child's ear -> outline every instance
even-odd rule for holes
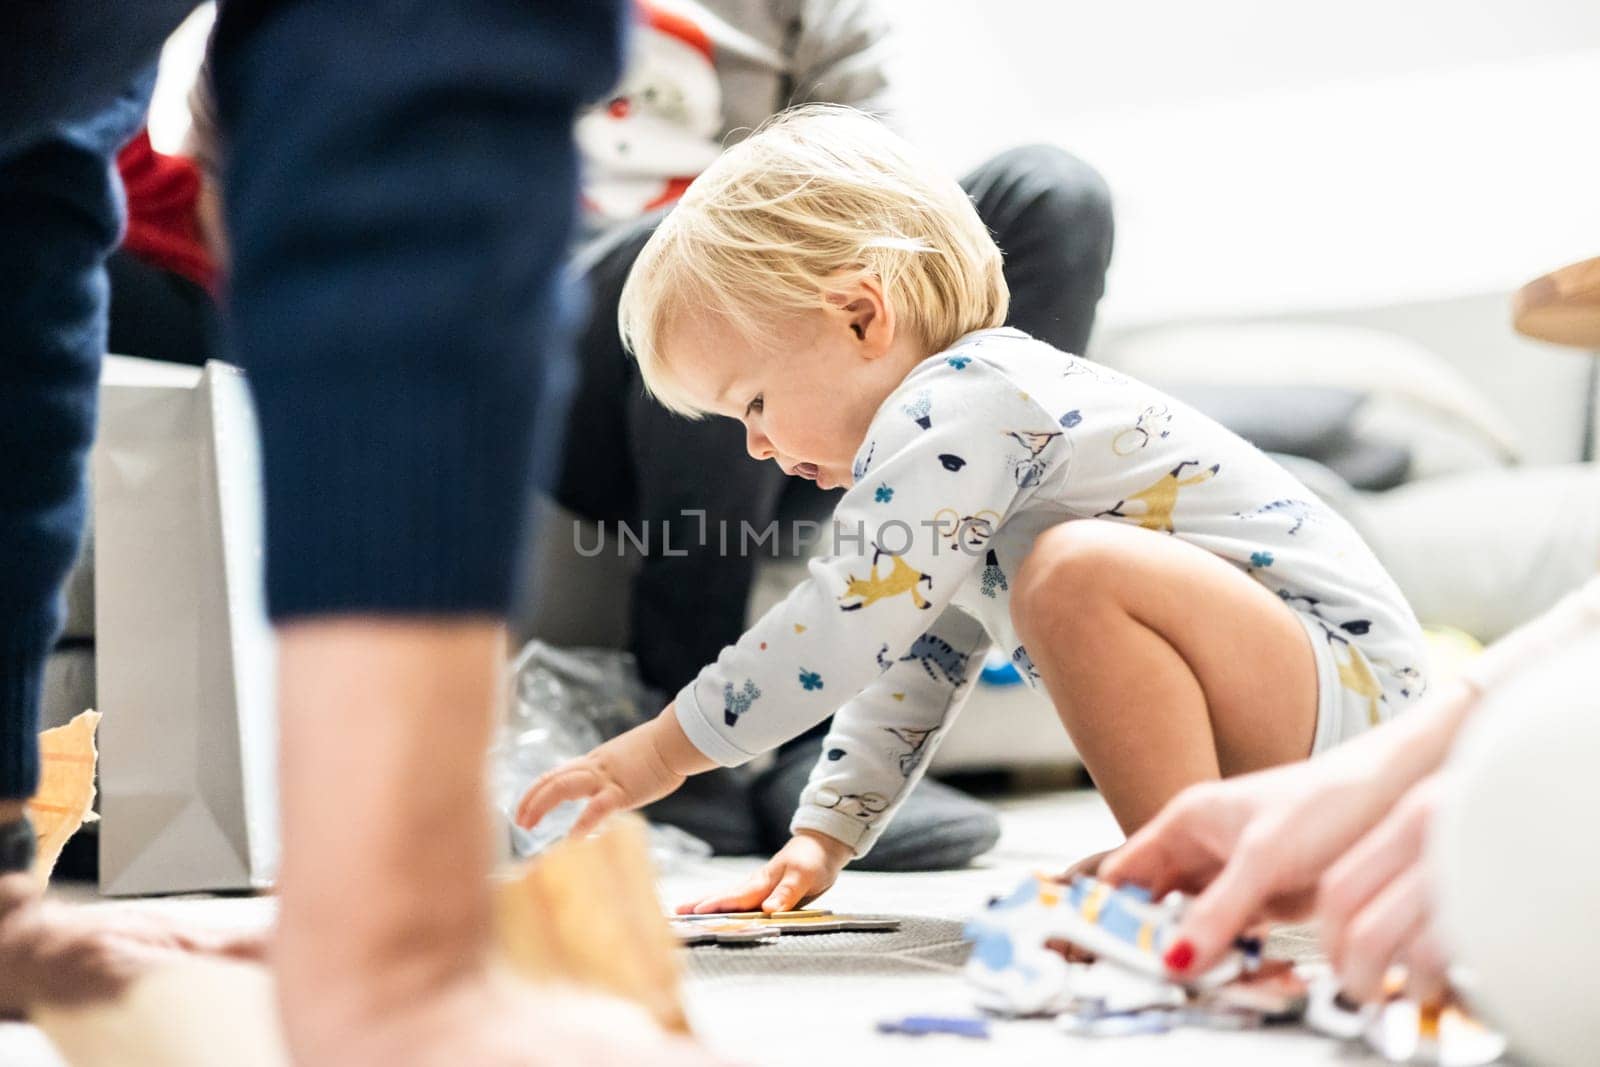
[[[882,297],[881,289],[865,280],[852,287],[851,291],[829,293],[826,298],[829,305],[839,313],[842,320],[858,342],[864,345],[863,355],[871,358],[888,351],[893,339],[893,319]]]
[[[873,302],[867,299],[857,299],[845,305],[842,309],[848,317],[848,326],[859,342],[868,340],[868,331],[872,328],[878,317],[877,309]],[[876,340],[876,330],[874,329],[874,340]]]

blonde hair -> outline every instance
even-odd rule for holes
[[[642,250],[631,270],[620,299],[618,321],[623,342],[636,356],[646,388],[667,408],[694,418],[703,415],[661,354],[660,338],[674,316],[690,310],[723,317],[747,339],[771,341],[774,314],[822,308],[825,294],[865,277],[877,277],[900,323],[932,351],[942,350],[966,333],[1003,324],[1009,301],[999,250],[960,184],[918,158],[907,144],[867,114],[837,105],[807,105],[773,116],[749,138],[727,150],[694,181]]]

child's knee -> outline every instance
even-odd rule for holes
[[[1080,520],[1062,523],[1039,534],[1013,580],[1010,607],[1013,626],[1025,642],[1029,633],[1059,635],[1062,629],[1096,620],[1100,608],[1115,606],[1117,591],[1127,580],[1128,549],[1119,524],[1096,520]]]

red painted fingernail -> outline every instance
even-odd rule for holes
[[[1172,946],[1165,955],[1163,960],[1165,967],[1174,972],[1181,973],[1187,970],[1194,961],[1195,949],[1191,942],[1187,940],[1181,940]]]

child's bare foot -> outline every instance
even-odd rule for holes
[[[115,996],[132,980],[152,967],[194,953],[260,960],[266,951],[264,934],[227,934],[184,928],[160,917],[131,910],[92,909],[45,901],[31,875],[11,874],[0,877],[0,1018],[22,1018],[32,1004],[75,1005]]]

